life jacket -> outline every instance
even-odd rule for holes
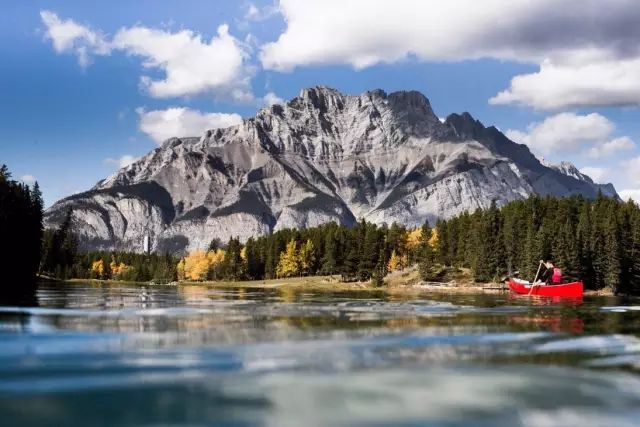
[[[561,284],[562,280],[562,270],[559,268],[555,267],[554,269],[553,267],[553,272],[551,280],[552,284]]]

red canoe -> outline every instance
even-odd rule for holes
[[[581,281],[556,285],[538,285],[534,286],[532,291],[530,282],[510,278],[508,281],[509,288],[514,292],[518,294],[552,297],[566,297],[568,298],[583,297],[583,284]]]

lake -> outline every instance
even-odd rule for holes
[[[337,425],[442,426],[633,426],[640,420],[640,300],[598,297],[561,303],[512,297],[508,294],[482,295],[425,295],[406,297],[377,292],[282,292],[276,289],[216,289],[197,286],[141,286],[73,284],[42,284],[34,295],[0,303],[0,422],[2,426],[309,426]]]

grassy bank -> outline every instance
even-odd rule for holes
[[[500,284],[473,283],[469,271],[461,270],[444,274],[441,282],[423,282],[420,278],[416,267],[413,267],[394,272],[386,276],[384,286],[376,287],[371,281],[359,282],[342,282],[339,275],[329,276],[309,276],[275,279],[235,281],[181,281],[171,283],[180,286],[202,286],[216,288],[248,288],[279,289],[287,291],[324,291],[329,292],[352,291],[383,291],[391,293],[412,293],[429,292],[452,293],[468,293],[499,292]],[[89,283],[99,285],[131,285],[148,286],[149,282],[141,282],[91,279],[70,279],[67,283]]]
[[[216,288],[243,288],[276,289],[284,291],[314,291],[323,292],[382,291],[393,294],[419,294],[424,293],[465,294],[500,293],[507,292],[504,284],[498,283],[474,283],[470,278],[470,271],[457,270],[447,273],[443,278],[447,281],[433,282],[425,282],[420,279],[417,269],[413,267],[391,273],[385,277],[385,285],[381,287],[374,286],[372,282],[340,282],[340,276],[312,276],[262,280],[230,281],[184,281],[174,282],[170,285],[185,286],[198,286]],[[150,286],[149,282],[88,279],[70,279],[65,283],[88,283],[96,285],[125,285]],[[611,296],[609,289],[597,291],[585,291],[585,296]]]

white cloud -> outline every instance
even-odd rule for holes
[[[640,184],[640,156],[639,156],[622,162],[622,166],[628,178],[637,184]]]
[[[41,17],[46,29],[47,38],[51,39],[55,52],[74,52],[78,57],[81,65],[86,66],[91,55],[105,55],[117,50],[143,59],[142,68],[161,71],[164,75],[160,80],[144,74],[141,78],[141,85],[151,96],[161,98],[186,96],[208,93],[242,102],[252,101],[253,97],[250,87],[250,80],[253,70],[247,63],[249,54],[248,49],[244,44],[228,33],[228,25],[220,25],[217,29],[217,35],[207,40],[200,35],[189,30],[173,32],[139,26],[120,29],[110,41],[96,31],[70,20],[62,20],[54,12],[42,11]]]
[[[626,201],[631,200],[635,201],[636,203],[640,203],[640,189],[626,189],[618,192],[618,193],[622,200]]]
[[[593,147],[588,151],[588,155],[593,158],[598,158],[608,156],[616,153],[622,151],[632,150],[636,147],[635,143],[627,136],[617,138],[613,139],[599,146]]]
[[[46,27],[45,38],[51,40],[55,51],[59,53],[68,52],[72,52],[76,54],[80,66],[84,68],[90,64],[90,54],[99,55],[107,55],[110,51],[109,45],[104,39],[103,35],[75,22],[72,20],[62,20],[54,13],[50,11],[44,10],[40,12],[41,18]]]
[[[19,180],[26,184],[31,185],[35,183],[37,179],[32,175],[28,174],[24,175],[22,175]]]
[[[550,56],[564,57],[583,49],[601,49],[619,56],[632,51],[638,53],[637,41],[640,31],[636,24],[640,16],[636,0],[619,0],[608,4],[604,14],[601,0],[539,0],[534,2],[527,0],[450,0],[446,2],[428,2],[421,0],[397,0],[393,2],[379,2],[372,8],[370,0],[280,0],[280,8],[287,25],[285,32],[275,42],[264,45],[262,59],[266,68],[288,69],[301,65],[335,63],[350,64],[358,68],[382,62],[392,62],[413,55],[423,60],[455,60],[488,57],[500,59],[514,59],[538,63]]]
[[[106,162],[110,164],[116,165],[117,167],[122,168],[126,167],[138,160],[140,158],[130,155],[126,154],[118,158],[109,158],[105,159]]]
[[[579,115],[572,113],[562,113],[548,117],[543,121],[530,124],[525,132],[511,129],[506,131],[506,136],[516,142],[526,144],[535,152],[541,154],[549,154],[553,152],[574,152],[584,148],[585,144],[601,143],[609,138],[614,129],[614,125],[605,117],[596,113],[585,115]]]
[[[600,167],[593,167],[587,166],[589,167],[584,167],[580,169],[581,173],[590,177],[594,182],[599,183],[604,183],[605,179],[609,174],[609,169]]]
[[[543,110],[554,110],[575,107],[624,106],[640,104],[640,57],[627,60],[607,60],[600,62],[585,62],[565,64],[555,64],[550,61],[544,62],[537,73],[520,75],[513,78],[509,88],[489,100],[490,104],[524,104]]]
[[[206,130],[218,128],[224,128],[242,123],[242,118],[237,114],[215,113],[203,113],[197,110],[193,110],[182,107],[178,108],[171,108],[164,110],[146,111],[140,108],[136,110],[140,118],[139,126],[140,130],[151,137],[155,142],[160,143],[171,137],[178,137],[201,136]]]
[[[248,96],[250,75],[244,63],[247,55],[239,41],[229,34],[227,25],[220,25],[217,31],[217,35],[208,41],[203,40],[201,36],[188,30],[184,30],[174,33],[142,27],[134,27],[118,31],[113,40],[114,47],[144,59],[143,67],[151,69],[159,69],[165,73],[165,79],[155,80],[148,76],[143,76],[140,81],[152,96],[162,98],[197,94],[205,92],[211,92],[231,97],[237,100],[245,100]]]
[[[348,64],[357,69],[380,63],[390,63],[413,57],[425,61],[454,61],[485,58],[542,64],[540,73],[513,78],[512,87],[493,98],[492,103],[522,103],[542,109],[557,109],[571,106],[594,105],[640,105],[640,46],[637,42],[640,38],[640,9],[636,0],[618,0],[604,4],[601,0],[450,0],[442,3],[419,0],[398,0],[391,2],[377,2],[373,8],[370,0],[281,0],[279,6],[287,27],[276,41],[263,45],[259,56],[265,69],[286,71],[301,66],[324,64]]]
[[[286,102],[276,94],[273,92],[268,92],[262,99],[262,105],[266,107],[269,107],[276,104],[282,105]]]

